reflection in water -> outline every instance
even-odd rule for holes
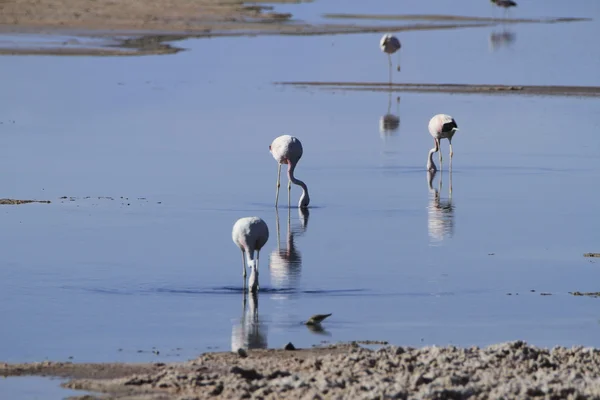
[[[287,219],[286,249],[282,249],[280,238],[280,226],[278,209],[276,209],[277,249],[272,252],[270,256],[270,268],[271,282],[275,289],[289,289],[298,287],[301,272],[302,262],[302,257],[300,252],[296,247],[294,241],[294,235],[305,233],[308,221],[309,213],[308,208],[298,208],[300,223],[300,227],[295,229],[291,228],[291,208],[288,208]]]
[[[489,38],[489,50],[494,51],[502,47],[510,47],[514,43],[516,39],[516,35],[514,32],[508,31],[503,27],[502,31],[498,32],[491,32]]]
[[[395,134],[398,129],[400,125],[399,110],[400,97],[397,97],[396,102],[396,114],[391,114],[392,94],[391,90],[388,95],[388,106],[387,113],[380,118],[379,122],[379,126],[380,134],[382,138]]]
[[[428,210],[428,230],[431,241],[436,242],[442,241],[448,237],[452,237],[454,232],[454,206],[452,203],[452,168],[450,163],[449,176],[449,192],[448,199],[442,200],[440,196],[442,188],[443,172],[441,171],[437,190],[434,189],[432,183],[438,171],[427,171],[427,177],[430,196]]]
[[[263,349],[267,348],[267,326],[259,321],[258,310],[258,294],[244,292],[243,297],[243,312],[239,323],[233,326],[231,341],[231,348],[235,353],[239,348],[250,349]],[[249,307],[247,307],[247,297],[250,297]]]
[[[306,325],[309,331],[310,331],[315,334],[320,335],[327,336],[331,336],[331,333],[326,330],[319,324],[315,325]]]

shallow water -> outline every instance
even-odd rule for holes
[[[600,270],[597,260],[583,258],[583,252],[598,252],[596,236],[600,138],[599,98],[425,94],[399,94],[302,89],[272,84],[279,81],[385,81],[388,61],[378,48],[379,33],[347,36],[230,38],[191,40],[179,43],[190,50],[175,55],[135,58],[3,57],[4,93],[0,101],[2,197],[49,199],[53,203],[1,207],[3,258],[0,268],[0,311],[5,329],[0,330],[0,360],[10,362],[50,360],[97,361],[171,361],[191,358],[207,350],[228,350],[242,342],[256,346],[281,347],[291,340],[297,347],[332,341],[375,339],[405,345],[447,344],[476,345],[518,339],[545,346],[578,344],[600,346],[598,299],[571,296],[568,291],[596,291]],[[600,51],[587,43],[600,32],[598,21],[588,22],[402,33],[402,73],[393,73],[396,82],[600,85]],[[295,173],[309,185],[313,207],[306,216],[296,209],[274,208],[276,165],[267,149],[272,139],[286,132],[301,138],[305,152]],[[262,252],[258,304],[249,297],[244,310],[239,251],[231,241],[231,227],[237,218],[256,214],[266,220],[272,236]],[[440,111],[455,116],[461,129],[454,139],[451,202],[449,198],[448,145],[442,142],[444,168],[429,185],[425,164],[432,141],[426,129],[429,118]],[[571,9],[554,0],[541,10],[539,3],[520,6],[512,16],[600,16],[597,1],[576,1]],[[332,0],[322,11],[417,13],[426,12],[415,0],[403,11],[344,9]],[[312,332],[300,323],[314,313],[332,313],[321,332]],[[506,28],[516,39],[506,47],[490,49],[489,36]],[[400,117],[396,131],[380,132],[380,118],[390,113]],[[435,12],[487,16],[487,3],[471,13],[461,9]],[[294,186],[291,202],[296,205],[301,192]],[[284,183],[280,201],[287,203]]]
[[[52,378],[34,377],[20,377],[0,378],[0,395],[6,399],[20,399],[35,400],[39,399],[50,400],[55,400],[64,399],[70,396],[81,396],[87,394],[84,392],[61,388],[59,384],[62,380]]]

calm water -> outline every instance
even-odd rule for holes
[[[581,255],[600,251],[597,232],[600,167],[600,99],[432,94],[398,94],[332,91],[273,85],[275,81],[386,81],[388,61],[378,48],[379,33],[347,36],[232,38],[191,40],[179,43],[190,51],[168,56],[133,58],[3,57],[3,93],[0,102],[0,167],[3,172],[1,197],[49,199],[53,203],[2,207],[0,282],[0,360],[8,362],[50,360],[97,361],[186,360],[208,350],[228,350],[240,343],[278,348],[291,341],[297,346],[349,340],[378,339],[404,345],[483,345],[520,338],[542,346],[582,344],[600,346],[598,299],[569,296],[568,291],[599,291],[600,264]],[[599,34],[600,3],[581,0],[568,7],[558,0],[520,6],[513,16],[589,16],[595,21],[569,24],[516,25],[506,28],[515,40],[507,46],[491,49],[488,38],[502,27],[402,33],[402,73],[393,73],[396,82],[600,85],[600,51],[588,42]],[[309,185],[312,208],[304,215],[297,209],[273,209],[277,165],[267,149],[272,139],[285,132],[300,137],[305,150],[295,174]],[[240,252],[231,240],[231,227],[238,217],[257,215],[266,220],[272,235],[261,254],[261,294],[243,307]],[[451,199],[447,141],[443,141],[444,171],[429,184],[425,168],[427,153],[434,143],[426,129],[429,118],[440,111],[455,116],[461,129],[455,136]],[[348,10],[334,0],[298,6],[309,16],[331,11],[409,13],[426,12],[420,1],[406,2],[406,9],[375,8],[367,11],[358,1]],[[440,0],[438,12],[488,16],[490,5],[472,1],[452,10]],[[334,313],[324,324],[325,332],[311,332],[300,322],[314,313]],[[397,130],[381,133],[380,120],[388,111],[401,119]],[[296,205],[301,191],[293,186],[292,203]],[[0,380],[0,394],[11,388]]]

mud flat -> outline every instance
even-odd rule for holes
[[[596,86],[566,86],[554,85],[544,86],[522,85],[467,84],[442,84],[420,83],[393,83],[371,82],[322,82],[310,81],[302,82],[298,81],[296,82],[275,82],[276,85],[281,85],[294,86],[300,88],[316,87],[325,90],[370,91],[434,93],[479,94],[502,95],[558,96],[600,97],[600,87]]]
[[[600,396],[600,350],[582,347],[545,349],[531,346],[521,341],[515,341],[482,348],[432,347],[416,348],[388,346],[375,350],[366,349],[355,343],[300,350],[250,350],[243,356],[233,353],[207,353],[190,362],[167,364],[80,364],[47,362],[26,364],[0,364],[0,375],[7,376],[41,375],[72,378],[63,387],[96,392],[98,397],[86,395],[79,399],[104,398],[108,395],[112,399],[179,399],[244,398],[255,397],[268,399],[285,398],[313,399],[330,398],[364,398],[479,399],[496,398],[591,399]]]

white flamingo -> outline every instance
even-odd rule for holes
[[[307,208],[310,202],[310,199],[307,186],[304,182],[294,177],[294,170],[303,153],[303,148],[301,142],[295,137],[288,135],[283,135],[276,138],[269,147],[270,152],[278,163],[278,171],[276,193],[276,208],[278,205],[278,200],[280,184],[280,180],[281,164],[288,164],[288,208],[290,205],[291,182],[301,187],[303,191],[298,204],[298,208]]]
[[[401,48],[401,44],[398,38],[390,34],[384,34],[380,41],[380,49],[388,55],[389,67],[389,80],[391,84],[392,78],[392,65],[391,54],[395,53]],[[400,62],[398,65],[398,71],[400,71]]]
[[[450,115],[442,114],[438,114],[431,118],[428,126],[429,132],[434,137],[434,147],[429,152],[427,166],[427,170],[436,171],[437,167],[433,161],[433,154],[439,151],[440,169],[442,166],[442,154],[440,148],[441,146],[440,141],[445,138],[449,140],[450,154],[450,158],[452,161],[453,153],[451,141],[456,131],[459,130],[455,120]]]
[[[253,293],[257,292],[259,288],[258,279],[259,253],[262,247],[267,243],[269,236],[269,232],[267,224],[260,217],[247,217],[237,220],[232,229],[232,237],[233,241],[240,249],[242,253],[244,286],[246,277],[246,261],[251,269],[251,273],[248,283],[249,291]],[[253,257],[256,250],[256,258]]]

